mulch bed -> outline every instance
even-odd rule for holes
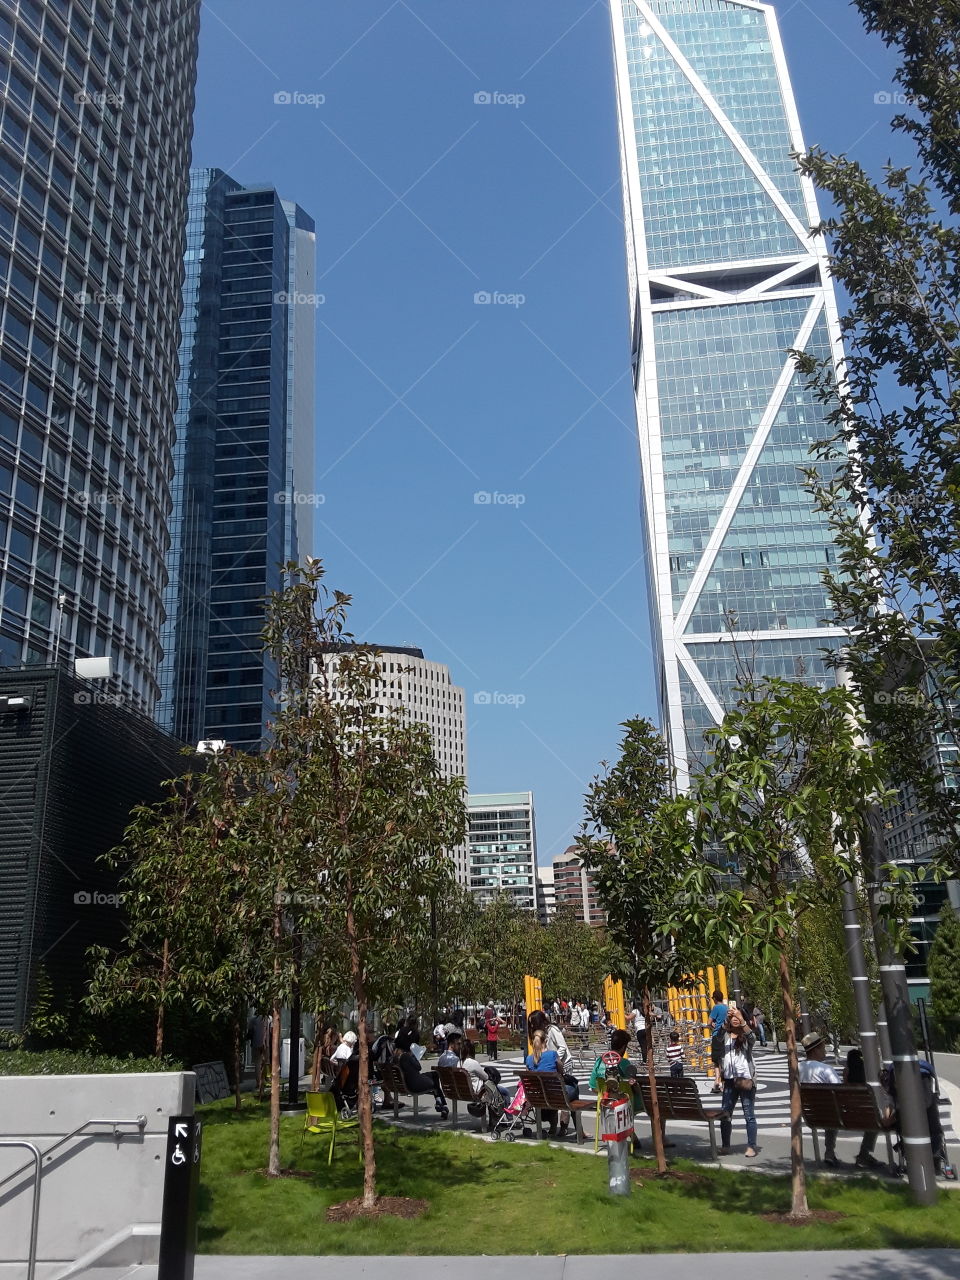
[[[281,1179],[288,1178],[311,1179],[316,1175],[312,1172],[307,1170],[300,1170],[288,1168],[281,1169],[277,1177]],[[269,1177],[269,1172],[265,1167],[254,1171],[259,1174]],[[233,1172],[235,1176],[243,1176],[249,1171],[240,1169]]]
[[[789,1213],[765,1213],[758,1215],[762,1220],[778,1225],[787,1225],[799,1227],[810,1225],[816,1222],[823,1223],[835,1223],[846,1219],[849,1215],[838,1211],[818,1210],[811,1210],[809,1215],[805,1217],[796,1217]]]
[[[674,1181],[690,1185],[703,1183],[707,1180],[703,1175],[696,1172],[670,1169],[662,1174],[656,1170],[634,1169],[629,1172],[632,1181],[642,1186],[645,1180],[658,1181]]]
[[[415,1219],[421,1217],[429,1207],[429,1201],[414,1198],[381,1196],[372,1208],[365,1209],[361,1197],[330,1206],[326,1212],[326,1220],[332,1222],[348,1222],[360,1217],[377,1218],[385,1216],[394,1216],[407,1219]]]

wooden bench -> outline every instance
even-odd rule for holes
[[[451,1067],[438,1068],[438,1076],[443,1094],[452,1104],[452,1112],[453,1126],[456,1127],[458,1120],[458,1103],[472,1104],[477,1103],[478,1099],[472,1084],[473,1077],[463,1068]]]
[[[715,1125],[721,1114],[720,1108],[705,1108],[695,1081],[691,1078],[656,1075],[656,1083],[659,1112],[662,1123],[670,1119],[687,1122],[704,1122],[708,1124],[712,1159],[718,1159]],[[637,1078],[645,1113],[652,1119],[652,1091],[649,1077],[644,1075]]]
[[[811,1130],[816,1160],[821,1161],[818,1130],[850,1131],[862,1133],[883,1133],[887,1138],[891,1169],[893,1162],[890,1134],[895,1122],[884,1118],[873,1090],[867,1084],[852,1084],[840,1085],[816,1083],[800,1083],[801,1116]]]
[[[526,1100],[536,1111],[537,1137],[542,1139],[542,1110],[558,1111],[569,1110],[574,1118],[577,1144],[583,1144],[583,1134],[581,1115],[584,1111],[594,1111],[595,1103],[579,1099],[572,1100],[568,1098],[564,1081],[559,1072],[543,1072],[521,1071],[518,1078],[524,1088]]]
[[[400,1068],[394,1063],[388,1063],[382,1067],[382,1083],[392,1096],[395,1119],[399,1118],[399,1110],[398,1103],[400,1095],[412,1099],[413,1104],[413,1114],[415,1120],[418,1116],[419,1096],[435,1096],[432,1088],[417,1094],[411,1092],[408,1088]]]

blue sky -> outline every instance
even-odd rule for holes
[[[473,791],[534,790],[542,863],[570,844],[582,815],[582,794],[601,761],[615,754],[619,722],[636,713],[656,718],[640,518],[640,474],[630,390],[626,291],[608,16],[605,0],[487,0],[471,6],[443,0],[218,0],[203,6],[194,164],[221,166],[243,183],[268,182],[305,207],[317,223],[318,305],[316,545],[333,585],[354,595],[353,630],[371,643],[418,645],[467,689],[469,785]],[[887,125],[895,107],[874,100],[892,89],[892,58],[840,0],[786,0],[777,5],[807,141],[856,157],[878,174],[896,145]],[[324,97],[322,104],[274,102],[276,93]]]

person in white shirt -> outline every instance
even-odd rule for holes
[[[825,1084],[838,1085],[843,1083],[841,1074],[831,1065],[826,1062],[826,1038],[818,1032],[812,1032],[803,1037],[802,1043],[805,1053],[805,1060],[799,1063],[800,1082],[804,1084]],[[825,1133],[825,1147],[823,1163],[828,1167],[837,1168],[841,1165],[836,1153],[837,1131],[827,1129]]]
[[[631,1011],[629,1019],[639,1047],[641,1061],[645,1061],[647,1052],[647,1042],[646,1019],[641,1009],[635,1006]]]

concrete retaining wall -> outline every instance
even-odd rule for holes
[[[41,1190],[37,1280],[53,1280],[70,1272],[75,1261],[108,1250],[110,1263],[155,1261],[162,1201],[167,1120],[170,1115],[194,1113],[195,1077],[192,1073],[158,1073],[154,1074],[0,1077],[0,1140],[14,1138],[32,1142],[43,1154],[89,1120],[132,1121],[145,1116],[145,1124],[92,1125],[44,1158]],[[0,1187],[0,1280],[21,1280],[26,1274],[32,1192],[32,1166]],[[0,1148],[0,1183],[31,1159],[28,1150]]]

